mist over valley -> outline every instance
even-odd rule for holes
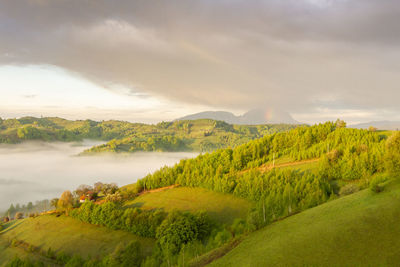
[[[82,143],[56,143],[34,142],[12,145],[0,144],[0,211],[4,211],[13,203],[25,204],[30,201],[49,199],[59,196],[64,190],[73,190],[81,184],[92,184],[98,181],[110,183],[115,183],[119,186],[130,184],[165,165],[172,165],[183,158],[195,157],[196,153],[181,152],[177,153],[142,152],[131,154],[105,154],[93,156],[77,156],[80,152],[100,142],[86,140]]]

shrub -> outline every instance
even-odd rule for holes
[[[14,247],[18,246],[18,240],[14,239],[11,241],[11,246]]]
[[[359,189],[358,185],[354,184],[348,184],[340,188],[339,195],[343,196],[352,194],[358,191],[359,191]]]
[[[214,240],[216,247],[220,247],[221,246],[227,242],[232,238],[232,234],[228,231],[225,229],[220,232],[217,233]]]
[[[108,194],[105,199],[106,202],[111,202],[118,203],[122,202],[122,197],[120,193],[118,192],[117,192],[113,194]]]
[[[65,265],[65,267],[81,267],[83,266],[85,262],[80,256],[76,255],[72,257]]]
[[[243,220],[239,218],[236,218],[233,223],[231,227],[231,231],[234,236],[238,236],[244,233],[246,229],[246,222]]]
[[[18,219],[23,219],[23,213],[19,212],[18,211],[15,215],[15,218]]]
[[[382,184],[388,180],[388,177],[386,175],[382,174],[382,175],[375,176],[370,182],[369,189],[370,187],[370,190],[376,193],[383,191],[383,187],[384,188]]]
[[[59,252],[61,253],[58,253],[56,257],[56,261],[60,264],[65,264],[72,258],[69,256],[64,252]]]

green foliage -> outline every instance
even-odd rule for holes
[[[396,131],[393,135],[389,137],[386,144],[387,152],[385,160],[386,164],[386,167],[390,174],[391,174],[395,176],[399,176],[400,174],[400,132]]]
[[[97,225],[102,225],[114,230],[124,230],[143,237],[155,237],[157,228],[161,223],[165,217],[165,213],[159,210],[151,211],[141,210],[137,208],[128,208],[124,209],[114,202],[107,202],[101,205],[97,205],[92,202],[84,202],[80,208],[72,211],[70,215],[73,217],[85,222]]]
[[[203,187],[219,192],[230,193],[253,200],[259,200],[264,191],[268,190],[268,181],[273,176],[282,176],[279,172],[274,172],[266,178],[261,179],[259,174],[244,170],[253,169],[264,164],[283,157],[293,160],[302,160],[320,158],[318,174],[313,180],[320,180],[322,190],[329,194],[326,184],[336,180],[360,180],[368,178],[377,173],[384,171],[384,160],[386,151],[385,136],[378,133],[365,130],[343,128],[343,123],[334,123],[330,122],[311,127],[299,127],[288,132],[271,135],[245,144],[232,149],[228,148],[201,155],[196,158],[184,160],[170,168],[165,167],[142,179],[137,183],[141,188],[150,189],[167,186],[174,184],[179,184],[184,186]],[[284,176],[303,176],[292,173]],[[286,183],[284,183],[281,188],[282,194]],[[288,206],[288,214],[292,207]],[[293,190],[296,185],[290,185]],[[317,199],[317,204],[322,202]],[[281,201],[288,201],[287,198]]]
[[[369,189],[370,187],[370,190],[376,193],[383,191],[384,187],[383,183],[384,183],[389,180],[389,178],[386,174],[382,174],[374,177],[373,178],[370,182]]]
[[[200,240],[206,238],[210,234],[211,230],[211,224],[207,218],[204,213],[202,213],[195,215],[177,211],[175,211],[170,213],[167,217],[162,223],[157,230],[156,238],[160,246],[166,255],[178,253],[183,245],[191,242],[195,240]]]
[[[343,196],[347,195],[352,194],[359,191],[359,186],[358,186],[355,184],[350,183],[350,184],[345,185],[342,187],[341,188],[339,192],[339,195]]]
[[[163,122],[156,125],[151,125],[118,121],[107,121],[97,122],[89,120],[79,121],[73,121],[57,118],[43,118],[25,117],[18,119],[9,119],[1,121],[0,128],[0,143],[18,143],[27,140],[58,141],[68,142],[89,139],[104,140],[109,141],[107,144],[96,146],[84,152],[86,154],[102,152],[126,152],[149,151],[212,151],[220,148],[233,147],[263,136],[277,132],[285,131],[297,127],[293,125],[257,125],[253,126],[231,125],[221,121],[208,120]]]

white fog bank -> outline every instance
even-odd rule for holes
[[[165,165],[172,165],[184,158],[194,157],[197,153],[138,153],[126,155],[106,155],[79,157],[75,155],[94,144],[93,142],[86,142],[82,144],[60,143],[30,143],[14,145],[0,145],[0,211],[6,210],[11,203],[27,204],[27,202],[57,197],[65,190],[73,190],[82,183],[91,185],[98,181],[109,183],[113,182],[121,186],[132,183]]]

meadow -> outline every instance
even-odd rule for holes
[[[244,199],[238,198],[232,195],[215,192],[201,188],[178,187],[158,192],[144,194],[131,201],[127,201],[124,205],[128,207],[139,207],[143,209],[162,209],[166,211],[178,210],[194,212],[197,211],[206,211],[209,216],[216,221],[223,224],[231,224],[235,218],[245,219],[252,203]]]
[[[81,222],[70,217],[64,216],[57,217],[54,213],[53,215],[43,215],[38,217],[25,219],[9,223],[9,228],[4,229],[0,234],[0,243],[4,249],[0,251],[0,264],[6,262],[14,257],[15,254],[23,256],[29,254],[21,248],[9,246],[9,243],[15,240],[21,241],[34,247],[46,252],[49,248],[56,253],[63,252],[70,255],[80,255],[86,258],[90,256],[93,258],[98,258],[113,252],[118,245],[125,245],[133,240],[138,240],[142,246],[142,250],[145,256],[150,254],[155,243],[154,239],[139,237],[123,231],[119,231],[111,230],[105,227],[97,226]],[[29,253],[30,258],[33,254],[37,259],[40,256],[33,253]]]
[[[396,182],[386,186],[383,192],[377,194],[368,189],[337,199],[271,224],[262,229],[251,234],[239,245],[225,256],[211,264],[211,266],[396,266],[400,261],[400,255],[398,251],[400,244],[400,226],[398,222],[400,215],[400,184]]]

